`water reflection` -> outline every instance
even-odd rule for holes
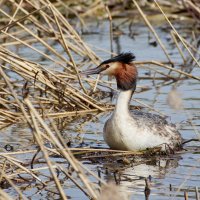
[[[160,158],[156,157],[150,158],[145,158],[141,159],[141,158],[134,159],[134,161],[126,167],[124,164],[116,162],[116,157],[113,161],[106,163],[105,162],[101,168],[101,172],[104,176],[105,180],[110,181],[116,182],[118,184],[126,188],[126,191],[130,191],[135,194],[145,196],[146,194],[146,199],[148,199],[148,194],[149,196],[150,190],[148,193],[148,189],[154,188],[157,187],[162,187],[162,184],[157,182],[156,180],[165,178],[166,174],[169,174],[177,168],[178,166],[179,161],[181,158],[180,156],[176,157],[171,156],[173,157]],[[144,185],[148,184],[148,188]],[[145,178],[147,183],[145,184]]]

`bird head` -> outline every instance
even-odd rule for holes
[[[119,55],[104,61],[98,66],[94,68],[83,71],[81,74],[86,75],[99,74],[113,76],[116,78],[118,88],[122,90],[128,90],[132,88],[134,88],[135,89],[137,77],[137,70],[135,66],[132,62],[134,61],[135,57],[132,53],[121,53]]]

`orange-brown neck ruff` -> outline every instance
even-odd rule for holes
[[[134,64],[131,63],[129,64],[120,63],[120,66],[116,69],[115,74],[116,79],[118,88],[122,90],[128,90],[132,89],[135,90],[137,78],[137,70]]]

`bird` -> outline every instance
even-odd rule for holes
[[[173,151],[180,149],[182,144],[183,140],[180,133],[174,124],[168,122],[165,117],[159,116],[161,115],[145,112],[143,112],[138,110],[130,111],[129,107],[132,96],[135,90],[138,77],[138,70],[133,62],[135,59],[135,55],[129,51],[125,53],[121,53],[118,55],[102,62],[101,64],[94,68],[85,70],[80,73],[83,75],[87,75],[99,74],[111,76],[115,77],[117,85],[119,92],[116,103],[115,108],[110,118],[106,122],[104,126],[103,132],[103,136],[105,141],[111,149],[129,151],[141,150],[145,150],[150,148],[159,147],[164,151],[168,148]]]

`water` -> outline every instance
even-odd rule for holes
[[[150,182],[151,190],[149,199],[158,200],[163,199],[184,199],[184,194],[183,189],[188,190],[190,199],[195,199],[195,195],[194,190],[196,186],[200,188],[200,156],[190,151],[184,153],[164,158],[138,159],[130,165],[125,165],[119,162],[114,158],[108,162],[108,160],[95,163],[87,159],[82,161],[90,169],[97,174],[97,168],[100,169],[102,178],[106,180],[114,180],[113,172],[117,169],[120,172],[122,191],[128,192],[132,199],[137,200],[145,199],[144,193],[145,183],[144,178],[148,178]],[[191,79],[180,81],[176,89],[181,95],[185,111],[177,111],[170,108],[166,101],[168,94],[175,83],[158,87],[157,84],[163,82],[161,79],[156,81],[141,79],[137,86],[148,86],[150,89],[142,93],[138,87],[131,103],[133,105],[140,105],[133,100],[135,99],[140,100],[155,109],[160,111],[169,117],[172,122],[182,125],[180,131],[183,139],[189,139],[198,137],[190,123],[191,121],[199,132],[200,120],[200,107],[199,103],[200,97],[200,89],[198,81]],[[70,136],[72,139],[73,146],[103,147],[107,147],[102,136],[103,125],[110,115],[109,111],[108,113],[92,114],[82,118],[79,117],[68,126],[63,133],[66,138]],[[150,60],[167,61],[166,57],[159,46],[155,47],[148,44],[149,31],[144,25],[138,25],[134,27],[134,38],[129,36],[128,24],[121,27],[123,34],[114,38],[114,51],[117,52],[129,51],[134,52],[138,61],[146,61]],[[36,145],[28,146],[26,145],[32,143],[32,137],[24,126],[22,124],[15,125],[1,131],[0,137],[1,141],[1,149],[7,143],[12,145],[15,149],[24,148],[34,149]],[[82,35],[82,37],[94,50],[103,60],[109,57],[107,53],[103,52],[98,49],[110,49],[109,30],[107,21],[97,27],[93,23],[90,28],[99,31],[99,33]],[[169,41],[169,34],[160,28],[155,29],[161,37],[173,61],[179,65],[183,62],[177,50]],[[55,198],[52,194],[45,190],[40,190],[36,188],[24,188],[24,194],[32,199]],[[71,182],[66,181],[64,188],[68,196],[73,199],[87,199],[84,194],[75,188]],[[30,59],[30,56],[33,52],[21,47],[17,52],[22,56]],[[191,142],[184,147],[188,150],[199,149],[200,144],[196,142]],[[48,64],[46,60],[42,60],[36,54],[31,60],[44,64]],[[147,76],[147,70],[139,67],[139,76]],[[200,70],[195,67],[193,74],[200,77]],[[109,103],[116,101],[109,98],[105,98],[102,102]],[[8,188],[7,192],[14,194],[14,190]],[[154,41],[152,37],[149,41]],[[108,170],[108,175],[106,172],[106,167]],[[60,46],[58,46],[58,51],[63,52],[59,50]],[[50,191],[52,186],[49,186]]]

